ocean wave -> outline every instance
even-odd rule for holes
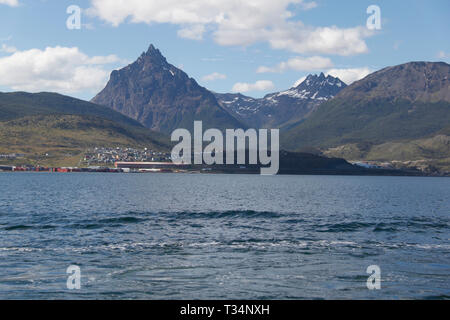
[[[55,220],[54,218],[45,216],[41,223],[32,221],[27,223],[3,224],[2,230],[8,231],[25,232],[30,229],[51,229],[60,228],[86,230],[90,230],[106,228],[119,228],[123,226],[143,224],[150,221],[154,225],[164,223],[181,223],[191,220],[195,220],[194,224],[186,224],[187,227],[202,227],[207,220],[222,220],[231,221],[237,227],[241,226],[245,228],[262,228],[256,223],[251,223],[252,219],[270,223],[273,220],[286,226],[293,226],[320,233],[347,233],[365,231],[365,232],[392,233],[406,230],[416,233],[422,233],[429,229],[440,231],[449,229],[449,219],[441,217],[422,218],[418,217],[407,218],[403,217],[392,217],[392,221],[385,221],[381,218],[373,221],[362,221],[361,219],[335,222],[337,218],[333,216],[321,216],[315,217],[310,214],[305,216],[300,213],[283,213],[271,211],[238,210],[214,211],[189,211],[159,212],[145,211],[141,212],[129,211],[116,216],[112,213],[101,213],[93,214],[91,218],[85,219],[67,218]],[[242,220],[246,222],[241,224]]]
[[[350,222],[346,223],[327,224],[323,225],[317,225],[314,231],[321,232],[331,232],[335,233],[342,232],[351,232],[359,230],[365,228],[369,227],[373,224],[368,223],[358,222]]]
[[[215,248],[218,250],[238,250],[242,249],[251,250],[268,250],[272,248],[291,250],[300,250],[299,253],[304,253],[304,250],[314,250],[322,248],[327,250],[332,248],[341,249],[373,249],[377,248],[394,249],[401,249],[408,248],[422,250],[450,250],[450,245],[444,244],[424,244],[399,242],[395,243],[385,242],[373,242],[367,243],[354,241],[336,240],[282,240],[249,238],[251,239],[240,240],[218,241],[214,240],[201,242],[175,241],[165,241],[133,242],[114,243],[82,246],[78,247],[74,246],[58,247],[0,247],[0,251],[7,252],[18,252],[25,253],[37,251],[38,252],[52,252],[65,253],[69,252],[78,253],[98,253],[106,251],[118,251],[141,252],[150,250],[173,249],[177,250],[182,249],[202,249]]]
[[[105,224],[114,223],[118,223],[129,224],[142,222],[146,220],[147,219],[144,219],[132,216],[125,216],[121,217],[117,217],[105,219],[98,220],[99,223]]]
[[[53,229],[57,228],[80,229],[84,229],[88,230],[99,229],[106,227],[118,227],[126,225],[144,223],[147,221],[154,220],[171,222],[204,219],[239,219],[243,218],[247,220],[250,219],[274,219],[285,216],[275,212],[267,211],[239,210],[234,210],[230,211],[216,211],[194,212],[189,211],[183,212],[129,212],[123,215],[117,216],[102,214],[98,214],[99,218],[82,220],[74,219],[70,223],[66,223],[70,220],[54,221],[54,224],[42,224],[38,223],[28,224],[20,224],[12,225],[6,224],[2,229],[6,231],[23,231],[31,229]]]
[[[189,212],[165,213],[165,215],[174,215],[178,218],[185,219],[197,218],[210,219],[233,218],[244,218],[248,219],[257,218],[278,218],[285,215],[276,212],[268,211],[241,210],[230,210],[226,211],[217,211],[195,212]]]
[[[419,221],[404,220],[406,221],[382,222],[365,222],[355,221],[342,223],[320,224],[312,225],[310,229],[319,232],[330,232],[335,233],[360,231],[364,229],[375,232],[396,232],[402,229],[407,229],[414,232],[423,232],[428,229],[433,229],[437,230],[442,229],[449,229],[449,224],[444,221],[430,221],[430,220],[418,222]]]
[[[33,227],[34,226],[24,225],[16,225],[12,226],[9,226],[4,228],[4,230],[8,231],[23,230],[32,229]]]

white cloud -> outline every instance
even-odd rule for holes
[[[167,23],[181,26],[178,36],[193,39],[202,39],[207,30],[211,30],[215,41],[220,45],[229,46],[241,45],[245,46],[260,42],[266,42],[276,49],[281,49],[303,54],[308,53],[348,55],[366,53],[368,49],[364,39],[374,33],[365,27],[339,28],[335,26],[321,27],[306,26],[301,22],[293,20],[295,14],[290,10],[291,6],[303,9],[312,9],[317,3],[300,0],[251,0],[247,1],[237,0],[192,0],[188,1],[170,0],[160,1],[124,0],[91,0],[91,6],[88,10],[89,14],[93,15],[116,26],[128,21],[134,23]]]
[[[0,52],[13,53],[17,51],[17,49],[13,46],[9,46],[5,44],[1,44],[3,45],[0,48]]]
[[[268,90],[274,88],[274,85],[272,81],[266,80],[260,80],[253,83],[244,83],[240,82],[233,85],[232,92],[238,92],[242,93],[250,91],[263,91]]]
[[[203,39],[203,35],[205,31],[205,26],[200,24],[196,24],[196,25],[189,26],[179,30],[178,31],[177,33],[179,37],[194,40],[201,40]]]
[[[279,63],[277,66],[273,67],[260,66],[257,70],[257,73],[278,72],[283,72],[288,70],[303,71],[321,70],[333,67],[332,61],[328,58],[318,56],[309,57],[305,58],[301,57],[296,57],[284,62]]]
[[[209,81],[222,80],[227,78],[228,77],[224,74],[218,73],[219,72],[215,72],[208,75],[203,76],[202,79],[204,81]]]
[[[337,77],[348,85],[352,84],[352,83],[361,79],[373,72],[373,71],[366,67],[361,67],[363,68],[359,68],[337,69],[333,69],[329,70],[324,74],[336,77]]]
[[[19,4],[18,0],[0,0],[0,4],[5,4],[11,6],[18,6]]]
[[[127,63],[127,61],[122,59],[120,59],[115,55],[110,55],[106,56],[94,56],[86,60],[86,63],[92,65],[97,65],[110,64],[119,62],[125,64]]]
[[[302,22],[286,22],[272,29],[263,31],[258,36],[270,43],[272,48],[287,50],[298,53],[303,53],[335,54],[345,56],[357,54],[368,53],[368,48],[364,39],[373,33],[364,27],[358,27],[342,29],[335,26],[329,27],[318,27],[316,28],[303,26]],[[237,33],[230,33],[222,39],[224,43],[231,43],[238,44],[243,38],[239,37]]]
[[[110,72],[103,69],[102,65],[121,61],[116,55],[90,57],[83,53],[76,47],[71,48],[58,46],[56,47],[48,47],[44,50],[34,49],[23,51],[18,51],[9,56],[0,58],[0,74],[9,76],[0,77],[0,85],[12,88],[14,90],[21,90],[33,92],[46,91],[52,91],[64,93],[71,93],[86,90],[95,92],[101,89],[107,81]]]

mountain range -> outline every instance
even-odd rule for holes
[[[320,148],[326,155],[343,157],[349,160],[404,161],[429,160],[435,165],[443,165],[448,168],[450,161],[450,146],[449,142],[450,124],[450,65],[442,62],[413,62],[386,68],[372,74],[344,89],[331,100],[324,103],[305,121],[283,133],[282,145],[288,149],[299,150],[303,147],[311,147]]]
[[[160,133],[149,130],[134,120],[106,107],[70,97],[54,93],[36,93],[15,92],[11,93],[0,93],[0,154],[19,153],[28,155],[24,160],[29,164],[38,163],[48,165],[76,165],[83,152],[88,148],[97,146],[114,147],[146,147],[163,151],[169,151],[169,142],[166,136]]]
[[[449,129],[450,119],[450,108],[449,65],[442,62],[412,62],[382,69],[348,86],[338,78],[322,74],[309,76],[297,86],[284,91],[268,94],[262,98],[254,98],[238,93],[213,93],[200,86],[182,71],[167,62],[160,52],[152,46],[134,63],[118,71],[114,71],[108,84],[92,101],[109,107],[138,121],[146,127],[166,134],[179,127],[192,129],[193,120],[202,120],[206,127],[229,128],[281,128],[281,147],[287,150],[316,152],[323,155],[342,157],[348,160],[383,161],[428,161],[434,166],[450,169]]]
[[[450,124],[450,65],[442,63],[413,62],[397,66],[386,68],[374,73],[344,89],[333,99],[323,104],[303,123],[293,128],[286,133],[284,142],[287,147],[294,149],[306,145],[320,147],[329,147],[349,143],[357,143],[364,142],[379,143],[399,139],[415,139],[436,134]]]
[[[23,154],[24,156],[14,160],[0,158],[0,164],[15,165],[60,166],[79,166],[81,160],[88,149],[96,147],[132,147],[149,148],[153,150],[165,152],[170,151],[170,145],[166,135],[149,130],[138,122],[109,108],[55,93],[41,93],[33,94],[22,92],[0,93],[0,154]],[[344,160],[308,154],[282,151],[280,155],[280,173],[293,174],[402,174],[402,172],[384,170],[376,173],[366,169],[353,166]],[[242,168],[238,165],[216,167],[217,172],[231,173],[242,172]],[[249,166],[245,169],[246,173],[259,173],[259,168]]]
[[[53,130],[41,147],[59,145],[79,148],[96,143],[95,137],[102,137],[103,143],[109,139],[111,143],[150,145],[168,150],[169,146],[167,135],[177,128],[192,129],[194,120],[202,120],[204,128],[281,128],[281,148],[292,151],[312,152],[319,155],[357,161],[375,161],[424,168],[426,172],[443,171],[450,172],[450,65],[443,62],[412,62],[379,70],[348,86],[339,79],[322,73],[308,76],[300,84],[287,90],[268,94],[262,98],[252,98],[239,93],[215,93],[201,86],[184,72],[169,63],[159,50],[151,46],[134,62],[122,69],[113,71],[105,88],[89,102],[51,93],[31,94],[21,92],[4,94],[0,93],[0,134],[16,138],[16,146],[37,132],[43,132],[46,126]],[[97,130],[89,136],[81,133],[90,129]],[[68,133],[68,127],[77,138],[70,140]],[[0,145],[0,151],[10,149],[10,145]],[[56,139],[50,139],[50,135],[57,135]]]
[[[138,121],[147,128],[167,134],[178,128],[193,129],[194,120],[202,120],[205,128],[217,128],[221,129],[246,127],[219,104],[213,93],[202,87],[193,79],[181,70],[168,63],[165,57],[151,44],[149,49],[140,56],[135,62],[120,70],[113,71],[109,81],[104,89],[92,99],[93,103],[104,105],[129,117]]]
[[[324,74],[308,76],[301,84],[286,91],[269,94],[263,98],[257,99],[239,94],[226,94],[214,93],[201,86],[184,72],[168,62],[158,49],[151,45],[149,49],[145,52],[133,63],[121,69],[112,72],[109,81],[104,89],[91,100],[94,103],[106,106],[138,121],[147,128],[167,134],[178,128],[184,128],[192,130],[194,120],[202,120],[205,128],[216,128],[220,129],[235,128],[278,128],[295,125],[306,118],[323,102],[333,98],[339,91],[346,87],[345,83],[338,79]]]
[[[315,75],[310,75],[302,82],[297,86],[281,92],[271,93],[260,99],[256,99],[239,94],[223,94],[215,93],[216,97],[221,105],[237,118],[251,127],[258,128],[281,128],[298,123],[305,119],[322,103],[331,99],[339,92],[346,87],[346,84],[337,78],[321,73],[319,76]]]

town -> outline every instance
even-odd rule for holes
[[[138,149],[129,147],[96,147],[91,149],[87,149],[80,160],[79,165],[75,167],[52,167],[26,164],[14,165],[0,164],[0,171],[27,172],[131,172],[141,172],[138,170],[128,170],[128,168],[118,167],[117,163],[154,163],[171,165],[171,154],[146,148],[142,149]],[[15,160],[25,158],[27,154],[17,154],[0,154],[0,159],[7,160]],[[158,172],[163,170],[154,170]],[[50,155],[47,152],[46,156]]]
[[[117,162],[171,162],[171,157],[170,153],[166,153],[145,148],[143,149],[127,148],[115,147],[117,148],[100,147],[96,147],[86,151],[80,166],[87,167],[94,165],[113,165]]]

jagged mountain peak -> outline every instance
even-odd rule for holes
[[[296,88],[300,88],[318,86],[336,86],[340,88],[343,88],[347,86],[345,83],[338,78],[330,75],[324,76],[326,75],[322,72],[321,71],[320,75],[312,74],[308,75],[305,80],[295,87]]]
[[[274,97],[287,96],[298,99],[309,100],[321,100],[325,101],[330,99],[334,97],[339,91],[348,86],[338,78],[330,75],[326,76],[323,72],[319,75],[311,74],[307,76],[305,80],[295,87],[288,90],[273,94],[267,95],[266,98],[273,101]]]
[[[324,80],[326,77],[324,73],[322,71],[318,77],[319,80]],[[316,75],[309,75],[313,77]]]
[[[230,112],[251,125],[257,127],[278,127],[283,125],[292,121],[300,121],[306,117],[322,103],[332,98],[347,85],[339,79],[323,73],[317,75],[310,74],[304,81],[297,86],[284,91],[267,94],[264,98],[256,99],[238,94],[216,94],[217,98],[223,107],[227,108]]]
[[[147,54],[153,54],[151,53],[161,54],[161,52],[152,44],[150,44],[148,50],[147,49]]]
[[[139,58],[134,62],[138,64],[143,64],[157,66],[164,66],[169,65],[166,59],[162,54],[160,50],[156,48],[153,44],[151,44],[146,52],[143,52]]]
[[[322,81],[326,79],[327,78],[323,72],[322,71],[319,75],[315,74],[309,74],[302,83],[306,81],[307,82],[309,83],[312,82]]]
[[[290,128],[283,139],[285,147],[294,149],[307,146],[332,147],[346,148],[348,155],[359,157],[364,154],[387,159],[379,150],[387,150],[396,156],[403,156],[422,148],[417,147],[416,143],[397,153],[397,145],[387,146],[387,143],[399,143],[403,141],[427,138],[448,132],[450,120],[450,64],[438,62],[410,62],[404,64],[387,67],[373,73],[343,89],[333,100],[321,104],[320,108],[305,121]],[[382,145],[389,149],[376,147]]]
[[[98,104],[107,106],[121,113],[138,121],[145,126],[153,130],[170,134],[174,129],[181,128],[191,129],[195,120],[202,120],[205,127],[223,128],[244,127],[241,123],[220,106],[213,94],[201,86],[184,72],[168,62],[158,49],[151,45],[148,50],[141,55],[136,61],[124,68],[113,72],[107,85],[92,101]]]

